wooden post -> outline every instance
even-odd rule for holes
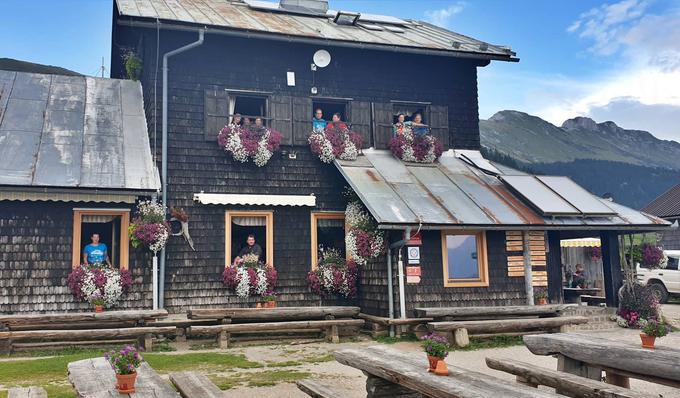
[[[613,231],[601,231],[600,235],[601,241],[603,269],[605,294],[606,303],[607,307],[618,307],[618,292],[622,285],[624,277],[622,272],[618,237],[617,233]]]
[[[362,372],[367,376],[366,383],[367,398],[423,398],[422,394],[418,393],[399,385],[378,377],[366,372]]]
[[[461,329],[456,329],[454,332],[454,338],[455,344],[459,347],[465,347],[469,345],[469,341],[468,330],[464,328],[459,328]]]
[[[328,342],[335,343],[339,343],[339,335],[338,326],[336,325],[331,325],[333,326],[329,326],[326,330],[326,339]]]
[[[217,336],[217,342],[218,348],[223,349],[229,348],[229,342],[230,334],[224,331],[220,331],[218,335]]]
[[[529,231],[523,231],[523,247],[524,267],[525,289],[527,305],[534,306],[533,284],[532,269],[531,260],[530,237]]]
[[[563,274],[562,265],[560,239],[560,235],[559,231],[548,231],[548,244],[547,263],[548,291],[549,301],[554,304],[563,303],[563,291],[562,278]]]
[[[630,382],[629,377],[627,377],[611,371],[606,371],[605,374],[606,374],[605,381],[606,383],[618,386],[625,388],[630,388]]]
[[[145,351],[150,352],[152,351],[153,345],[153,336],[151,333],[147,333],[145,334],[139,338],[139,344],[143,347]]]

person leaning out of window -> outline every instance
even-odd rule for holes
[[[413,133],[417,135],[424,135],[428,133],[428,126],[423,123],[423,119],[421,114],[417,113],[412,116],[412,121],[406,122],[405,121],[406,124],[411,126]]]
[[[340,113],[334,113],[332,117],[332,122],[327,125],[328,128],[338,128],[344,130],[348,130],[348,125],[344,122],[342,121],[342,117]]]
[[[315,113],[312,120],[312,126],[313,132],[318,133],[322,133],[324,132],[327,125],[327,121],[323,118],[323,112],[320,108],[315,110]]]
[[[106,244],[100,242],[100,235],[97,233],[93,233],[91,236],[91,243],[84,247],[83,252],[84,265],[104,264],[105,263],[110,267],[112,266],[108,254],[108,249]]]
[[[394,136],[403,135],[404,131],[405,123],[405,114],[401,113],[399,113],[397,117],[397,121],[393,126],[393,134]]]

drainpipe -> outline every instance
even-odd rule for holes
[[[163,58],[162,75],[162,90],[163,88],[162,97],[162,171],[161,175],[162,181],[162,203],[165,209],[167,205],[167,147],[168,135],[167,128],[168,114],[167,110],[168,106],[168,61],[169,57],[173,56],[186,51],[203,44],[204,40],[204,29],[199,29],[198,33],[199,37],[197,41],[171,51],[164,54]],[[160,309],[164,307],[165,258],[166,259],[164,247],[161,252],[160,259],[158,290],[158,300]]]
[[[392,256],[391,247],[388,247],[387,252],[387,264],[388,286],[388,307],[389,319],[394,319],[393,289],[392,260]],[[389,331],[390,333],[390,337],[394,337],[394,326],[390,325]]]
[[[394,307],[392,302],[393,298],[392,293],[392,276],[391,249],[397,249],[399,258],[398,261],[399,295],[400,307],[400,319],[406,319],[405,293],[403,264],[401,250],[411,236],[411,227],[407,227],[405,231],[405,239],[400,240],[391,244],[388,249],[388,292],[390,295],[389,299],[390,319],[394,319]],[[393,336],[393,325],[390,328],[390,335]]]

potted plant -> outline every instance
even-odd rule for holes
[[[272,291],[268,291],[263,295],[264,305],[265,308],[276,308],[277,305],[276,300],[276,294]]]
[[[127,346],[121,350],[113,350],[103,355],[105,357],[115,371],[117,382],[116,387],[119,392],[123,394],[135,393],[135,383],[137,375],[136,371],[143,359],[135,347],[131,346]]]
[[[96,291],[97,292],[94,292],[90,299],[91,303],[94,307],[96,313],[100,313],[104,311],[104,306],[106,302],[105,298],[102,296],[100,292]]]
[[[642,343],[642,347],[644,348],[655,349],[655,339],[666,336],[670,331],[669,326],[653,318],[651,318],[644,322],[640,336]]]
[[[540,305],[547,305],[548,303],[548,294],[545,288],[540,288],[535,290],[534,295],[537,304]]]
[[[421,337],[422,345],[428,357],[429,367],[428,371],[433,372],[438,375],[448,375],[448,369],[445,364],[444,360],[448,355],[450,348],[450,344],[446,338],[434,332]]]

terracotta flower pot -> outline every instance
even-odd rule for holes
[[[276,301],[266,301],[265,304],[265,308],[276,308],[277,304],[276,305]]]
[[[120,393],[127,394],[135,392],[135,384],[137,373],[136,373],[121,375],[123,374],[116,374],[117,383],[116,388]]]
[[[263,308],[262,302],[261,304],[259,301],[256,305],[256,308],[261,309],[259,308]]]
[[[428,371],[433,372],[434,372],[437,366],[438,361],[439,361],[442,359],[440,358],[428,355],[427,358],[428,358],[429,366],[429,367]]]
[[[447,366],[444,360],[440,358],[437,362],[436,367],[434,371],[435,374],[441,376],[445,376],[449,375],[449,371]]]
[[[104,308],[103,305],[95,305],[95,311],[96,313],[100,313],[104,312]]]
[[[640,337],[642,342],[642,346],[643,348],[654,349],[655,347],[655,341],[656,337],[654,336],[650,336],[644,333],[640,333]]]
[[[547,305],[548,303],[548,302],[547,298],[539,298],[537,302],[539,306],[540,305]]]

